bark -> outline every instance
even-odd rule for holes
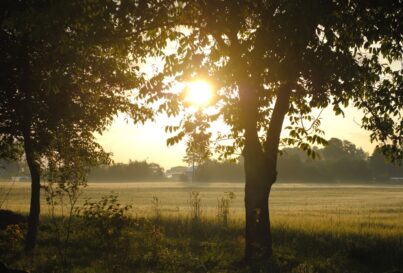
[[[270,190],[271,186],[267,177],[267,170],[263,169],[262,166],[263,161],[255,156],[255,161],[253,158],[245,157],[245,206],[246,216],[245,239],[245,260],[250,261],[254,259],[259,259],[271,257],[272,252],[272,240],[270,228],[269,207],[268,203]]]
[[[24,148],[26,156],[26,160],[30,171],[31,179],[31,195],[30,210],[28,220],[28,228],[25,241],[25,253],[32,253],[35,247],[38,229],[39,222],[40,208],[40,167],[38,163],[33,149],[32,144],[31,136],[29,127],[23,129],[24,143]]]
[[[245,124],[245,140],[244,157],[245,179],[245,202],[246,216],[245,239],[245,260],[248,262],[255,259],[262,259],[271,257],[272,253],[272,239],[270,227],[269,204],[269,197],[271,188],[277,177],[277,157],[281,131],[285,115],[288,111],[291,88],[288,84],[284,84],[280,88],[278,92],[276,103],[274,107],[267,134],[267,139],[263,146],[260,143],[257,133],[256,124]]]

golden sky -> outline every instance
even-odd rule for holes
[[[118,116],[108,130],[101,136],[96,137],[107,152],[113,153],[113,158],[115,162],[127,162],[130,160],[144,160],[157,163],[166,169],[178,165],[184,165],[182,159],[185,154],[185,145],[184,141],[173,146],[167,147],[166,142],[168,136],[163,129],[167,125],[177,125],[178,122],[173,121],[164,116],[158,117],[155,122],[148,122],[143,125],[138,124],[136,125],[129,121],[125,121],[124,116]],[[362,113],[354,108],[344,108],[345,116],[335,116],[331,108],[324,110],[321,116],[322,125],[321,129],[325,131],[325,138],[328,139],[335,137],[352,142],[363,149],[371,155],[377,143],[371,143],[369,138],[370,132],[361,129],[359,124],[362,117]],[[198,107],[205,104],[206,97],[201,92],[192,92],[207,88],[203,82],[198,81],[190,83],[187,98],[189,100]],[[154,69],[162,69],[161,59],[149,58],[148,62],[141,67],[142,72],[151,75]],[[398,61],[394,61],[391,65],[392,70],[402,70],[402,63]],[[178,84],[175,89],[182,89],[184,84]],[[215,124],[214,128],[221,128]]]
[[[107,152],[112,152],[114,161],[117,162],[128,162],[130,159],[135,160],[146,160],[149,162],[154,162],[159,164],[166,169],[178,165],[184,165],[182,159],[185,154],[185,146],[184,142],[178,144],[173,146],[167,147],[166,143],[167,135],[164,130],[164,126],[174,124],[167,118],[162,116],[157,118],[155,122],[148,122],[144,125],[139,124],[135,125],[129,121],[125,121],[123,116],[118,116],[109,129],[102,136],[98,136],[99,143],[104,147]],[[333,114],[331,109],[326,109],[321,116],[322,124],[321,128],[325,131],[325,138],[329,139],[332,137],[349,140],[369,153],[373,151],[375,144],[371,144],[369,138],[369,132],[360,128],[359,123],[361,119],[361,113],[354,109],[350,108],[345,109],[345,118]]]

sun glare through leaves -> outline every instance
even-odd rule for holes
[[[184,100],[188,105],[199,108],[208,106],[211,102],[213,97],[213,91],[211,86],[208,82],[201,80],[200,80],[188,83],[186,87],[184,96]]]

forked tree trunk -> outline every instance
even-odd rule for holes
[[[269,206],[269,198],[271,187],[276,180],[277,176],[277,157],[281,131],[285,115],[288,111],[291,88],[290,84],[284,84],[279,89],[267,133],[267,138],[263,145],[259,142],[256,126],[245,126],[245,145],[243,153],[244,157],[245,181],[245,202],[246,216],[245,239],[245,261],[249,262],[254,259],[260,259],[269,258],[272,254],[272,239],[270,227]]]
[[[40,208],[40,168],[39,164],[36,159],[35,154],[33,150],[30,132],[28,129],[24,129],[23,136],[24,134],[24,148],[26,156],[26,160],[30,171],[31,181],[31,193],[30,210],[28,220],[28,228],[25,241],[25,253],[32,253],[35,247],[38,229],[39,222]]]

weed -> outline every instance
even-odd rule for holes
[[[193,190],[190,194],[189,202],[190,208],[191,219],[196,222],[200,221],[202,212],[201,205],[201,196],[199,192],[194,192]]]
[[[161,217],[161,212],[160,201],[158,197],[154,195],[153,195],[151,203],[152,203],[152,210],[155,217],[156,221],[159,221]]]
[[[218,219],[222,222],[223,226],[226,227],[228,226],[228,220],[230,209],[230,204],[233,199],[235,199],[235,194],[232,192],[225,192],[223,195],[218,198],[217,199],[218,204],[217,205],[217,215]]]
[[[62,265],[60,270],[63,272],[67,265],[67,263],[70,239],[73,227],[73,219],[76,215],[77,203],[82,193],[83,188],[87,185],[85,180],[75,179],[62,179],[60,180],[56,178],[57,172],[48,172],[48,180],[43,187],[45,193],[45,197],[49,210],[49,214],[51,219],[51,223],[53,234],[55,237],[55,246],[57,247],[58,257],[61,261]]]

